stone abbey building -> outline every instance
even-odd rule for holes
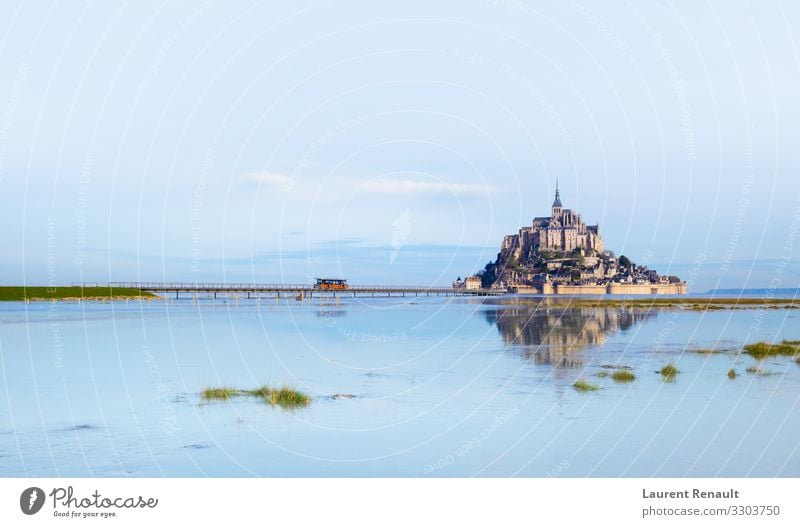
[[[663,276],[645,266],[640,266],[623,257],[618,259],[613,252],[606,250],[597,225],[587,225],[575,211],[563,208],[557,182],[555,196],[551,209],[551,217],[535,217],[530,226],[521,227],[517,234],[504,236],[496,261],[489,263],[479,275],[482,287],[521,293],[560,294],[686,294],[686,283],[675,276]]]
[[[582,220],[580,215],[569,209],[563,209],[559,190],[556,182],[555,198],[552,205],[550,217],[534,217],[531,227],[522,227],[517,234],[505,236],[500,250],[511,252],[516,261],[525,261],[535,254],[544,253],[570,253],[578,249],[587,254],[602,254],[604,250],[604,244],[597,225],[586,225]]]

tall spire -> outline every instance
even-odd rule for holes
[[[560,199],[560,195],[558,183],[558,178],[556,181],[556,185],[555,198],[552,207],[555,208],[562,208],[562,204]]]

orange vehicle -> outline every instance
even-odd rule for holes
[[[315,289],[322,290],[345,290],[349,289],[349,285],[347,284],[347,280],[343,279],[323,278],[317,278],[316,280]]]

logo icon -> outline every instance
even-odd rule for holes
[[[409,209],[405,209],[400,214],[393,222],[393,230],[391,240],[391,244],[392,250],[390,256],[390,265],[393,264],[403,246],[408,239],[413,229],[412,214]]]
[[[43,490],[37,487],[30,487],[22,492],[20,499],[20,507],[23,513],[27,515],[34,515],[41,509],[45,501],[45,494]]]

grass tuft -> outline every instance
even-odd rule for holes
[[[599,389],[599,387],[583,379],[580,379],[574,383],[573,386],[576,390],[584,392],[587,391],[595,391]]]
[[[721,350],[704,348],[700,348],[696,349],[693,349],[687,350],[692,353],[705,355],[712,354],[716,354],[721,353]]]
[[[219,388],[207,388],[202,391],[200,395],[202,399],[207,400],[226,400],[238,395],[238,391],[236,389],[225,387],[221,387]]]
[[[737,374],[734,368],[730,368],[728,372],[727,373],[728,378],[732,380],[736,378]]]
[[[310,397],[288,385],[284,385],[277,388],[271,388],[267,386],[263,386],[257,389],[260,397],[267,403],[280,406],[284,408],[291,408],[309,405]]]
[[[747,367],[746,372],[753,375],[762,376],[770,376],[777,375],[777,373],[768,370],[764,370],[759,366],[753,366]]]
[[[666,380],[670,380],[674,379],[679,372],[678,368],[673,364],[668,364],[661,368],[659,372]]]
[[[770,356],[792,356],[800,354],[800,345],[796,341],[785,340],[778,344],[763,342],[759,342],[743,346],[744,352],[756,358],[764,358]]]
[[[245,390],[240,390],[226,387],[216,388],[207,388],[201,392],[201,398],[205,400],[226,400],[236,396],[247,396],[260,398],[266,403],[279,406],[283,408],[295,408],[308,405],[311,401],[311,397],[304,393],[296,390],[287,384],[280,387],[275,388],[265,385],[255,389]]]
[[[614,381],[619,383],[630,382],[634,381],[636,378],[635,374],[631,371],[622,369],[618,370],[615,370],[611,376]]]

